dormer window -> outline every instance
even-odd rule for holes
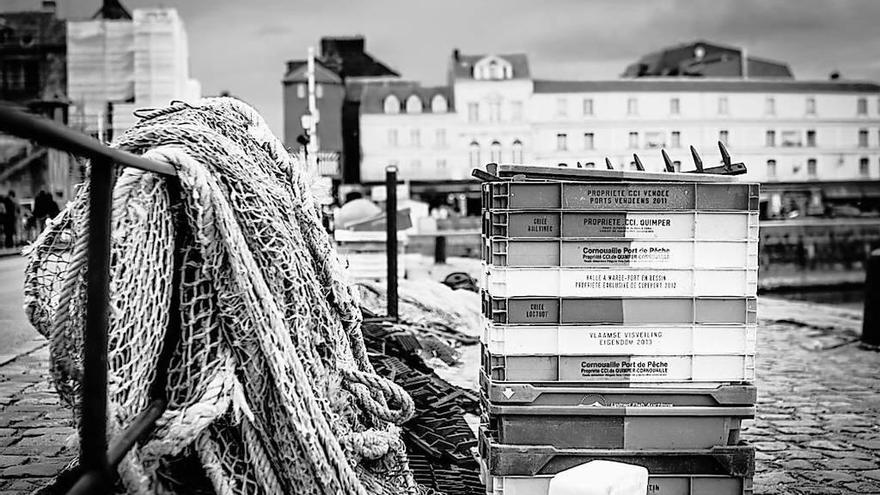
[[[412,95],[407,98],[406,103],[406,113],[421,113],[423,108],[421,99],[416,95]]]
[[[384,113],[389,114],[396,114],[400,113],[400,101],[396,96],[392,94],[387,96],[384,101],[383,108],[384,106]]]
[[[511,79],[513,76],[512,66],[508,61],[496,56],[488,56],[476,63],[473,70],[473,77],[478,80],[498,80]]]
[[[440,94],[435,94],[431,101],[431,111],[434,113],[444,113],[448,111],[448,103],[445,97]]]

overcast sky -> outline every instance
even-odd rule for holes
[[[533,77],[548,79],[613,79],[641,55],[671,44],[699,39],[747,47],[750,55],[788,62],[798,79],[825,79],[832,70],[839,70],[845,78],[880,81],[880,0],[431,0],[120,0],[129,8],[159,6],[176,7],[184,20],[190,43],[191,74],[202,82],[204,95],[215,95],[226,89],[256,106],[276,133],[282,132],[281,81],[285,60],[305,58],[307,45],[317,45],[321,36],[363,34],[367,41],[367,51],[406,77],[427,84],[443,83],[449,54],[456,46],[464,53],[528,53]],[[100,0],[58,0],[60,13],[70,18],[88,17],[100,6]],[[2,11],[40,6],[39,0],[0,0]]]

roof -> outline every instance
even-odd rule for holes
[[[473,66],[481,60],[489,56],[495,56],[504,60],[511,64],[513,71],[513,79],[526,79],[530,78],[530,71],[527,56],[521,53],[507,54],[459,55],[456,50],[451,61],[451,69],[453,77],[457,79],[473,79]]]
[[[534,80],[534,93],[620,92],[750,92],[773,93],[880,93],[880,84],[861,81],[798,81],[790,79],[775,80],[771,79],[712,79],[683,77],[679,78],[658,77],[652,78],[641,77],[632,79],[580,81]]]
[[[307,82],[307,76],[308,66],[307,61],[303,60],[287,61],[287,69],[281,83]],[[315,79],[317,83],[342,84],[342,78],[332,70],[324,65],[320,60],[315,60]]]
[[[384,113],[384,100],[389,95],[395,95],[401,103],[401,113],[405,113],[405,102],[412,95],[418,96],[421,100],[423,109],[421,113],[431,113],[431,102],[435,95],[440,95],[447,99],[448,111],[453,111],[453,101],[451,88],[447,86],[423,87],[415,82],[408,82],[401,81],[385,83],[370,83],[361,85],[360,102],[360,113]]]
[[[117,0],[103,0],[102,7],[93,15],[92,19],[123,20],[131,20],[132,17],[128,10]]]
[[[339,74],[344,78],[359,77],[399,77],[398,73],[374,58],[365,51],[365,39],[361,36],[352,36],[348,37],[325,37],[321,39],[321,59],[327,67]]]
[[[737,47],[727,46],[703,40],[696,41],[673,46],[645,55],[625,69],[623,77],[680,76],[743,77],[742,66],[743,49]],[[793,78],[793,74],[787,64],[775,61],[747,56],[748,64],[748,76],[752,78],[774,77]]]

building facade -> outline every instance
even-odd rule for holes
[[[449,86],[426,89],[414,83],[402,86],[375,85],[362,92],[360,130],[362,156],[360,174],[364,182],[380,181],[386,165],[398,165],[402,178],[417,183],[423,181],[460,182],[460,190],[475,197],[476,191],[466,180],[472,168],[492,162],[578,167],[603,167],[606,156],[619,168],[634,169],[633,153],[637,153],[648,170],[664,170],[660,149],[666,149],[680,170],[694,170],[688,146],[694,145],[708,167],[721,161],[716,142],[725,142],[736,160],[747,164],[747,178],[764,183],[763,201],[767,216],[779,216],[794,210],[804,213],[820,213],[826,203],[855,202],[867,209],[880,209],[880,84],[832,79],[824,81],[795,81],[786,65],[732,54],[698,42],[671,50],[685,61],[659,56],[670,67],[689,67],[688,71],[653,66],[620,79],[604,81],[558,81],[532,78],[523,54],[470,56],[454,52],[449,65]],[[444,111],[436,111],[431,99],[440,94],[447,102]],[[711,76],[692,74],[698,68]]]

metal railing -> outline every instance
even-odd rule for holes
[[[90,137],[72,130],[59,123],[12,108],[0,106],[0,131],[4,132],[91,160],[89,196],[86,322],[83,350],[83,370],[81,394],[80,447],[79,467],[59,478],[58,483],[70,486],[68,494],[107,493],[115,481],[115,468],[135,443],[149,432],[166,408],[164,376],[160,371],[150,390],[151,403],[121,433],[109,441],[107,434],[107,390],[110,252],[112,193],[117,166],[124,166],[176,177],[176,170],[168,164],[150,160],[106,146]],[[171,343],[179,333],[179,322],[174,320],[178,312],[173,309],[159,363],[159,371],[164,369],[173,349]],[[169,184],[169,192],[177,210],[179,204],[179,183],[173,179]],[[175,277],[179,276],[179,263],[174,270]],[[173,293],[172,304],[177,304],[178,298]],[[176,264],[181,260],[175,255]],[[180,284],[174,283],[173,290]]]
[[[83,372],[81,394],[80,455],[78,468],[63,474],[56,481],[56,490],[67,490],[68,495],[109,492],[116,479],[115,469],[129,450],[150,432],[167,407],[165,392],[167,366],[180,332],[179,297],[182,229],[187,227],[179,218],[180,188],[175,168],[168,164],[146,159],[130,153],[108,147],[91,137],[72,130],[62,124],[12,108],[0,106],[0,131],[91,160],[89,196],[86,323],[83,348]],[[110,253],[112,195],[117,166],[132,167],[176,178],[168,182],[176,230],[171,304],[169,320],[161,353],[158,359],[156,377],[150,388],[150,403],[121,433],[110,441],[107,436],[107,395]],[[386,173],[387,199],[386,208],[388,288],[387,297],[387,316],[381,320],[397,321],[398,316],[397,261],[397,169],[390,166]]]

